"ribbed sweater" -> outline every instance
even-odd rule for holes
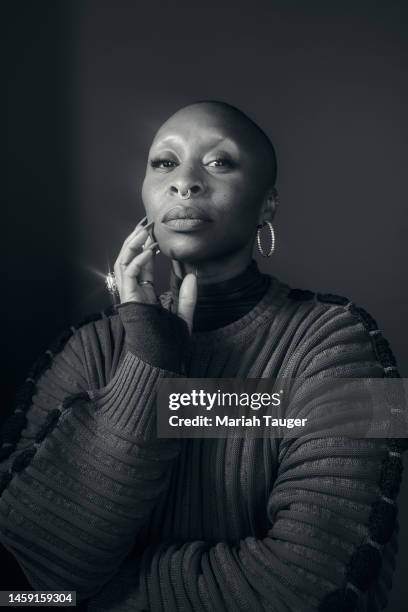
[[[331,438],[274,438],[160,439],[156,433],[156,389],[162,377],[264,378],[281,376],[313,380],[314,375],[333,377],[398,377],[393,355],[372,317],[345,298],[292,289],[273,276],[268,291],[255,306],[240,319],[216,330],[193,333],[188,345],[178,318],[170,312],[171,292],[162,295],[160,309],[130,302],[74,328],[53,345],[30,372],[3,440],[0,510],[0,541],[14,555],[34,590],[76,590],[78,600],[88,600],[89,611],[173,610],[302,612],[338,610],[384,610],[395,566],[398,527],[396,505],[402,466],[399,440]]]
[[[253,308],[266,292],[270,283],[270,276],[260,272],[256,261],[252,259],[247,268],[237,276],[221,282],[203,283],[198,278],[197,297],[193,320],[193,331],[208,331],[225,326],[240,318]],[[170,289],[172,301],[171,312],[177,312],[179,291],[182,281],[171,269],[170,277]]]

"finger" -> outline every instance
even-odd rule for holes
[[[176,274],[179,278],[183,278],[184,276],[184,275],[181,263],[177,260],[176,259],[172,259],[174,270]]]
[[[145,216],[137,223],[136,227],[143,225],[147,222],[147,216]]]
[[[147,245],[148,245],[151,243],[156,241],[156,237],[154,235],[154,222],[150,222],[146,227],[149,237]],[[157,249],[156,253],[157,255],[160,251],[160,249]],[[145,248],[147,247],[142,247]]]
[[[136,234],[133,237],[128,243],[125,242],[119,254],[117,261],[121,266],[125,266],[129,264],[143,245],[148,237],[147,231],[143,228]]]
[[[136,225],[134,229],[131,233],[128,238],[133,234],[143,227],[146,227],[147,223],[147,216],[144,216]]]
[[[151,242],[150,236],[147,236],[143,244],[140,244],[142,238],[135,239],[133,245],[129,245],[127,249],[123,248],[120,255],[116,261],[114,267],[114,271],[117,279],[122,277],[126,272],[131,262],[141,254],[136,252],[140,250],[140,245],[143,249],[147,248],[151,248],[154,252],[157,248],[158,242]],[[146,244],[148,245],[146,248]]]
[[[146,240],[142,246],[143,251],[144,250],[150,246],[155,241],[152,237],[150,233],[148,233]]]
[[[143,250],[152,246],[153,242],[156,246],[155,250],[154,248],[154,253],[156,254],[160,253],[160,249],[158,248],[157,247],[158,243],[155,238],[153,234],[154,233],[149,233],[149,235],[146,241],[142,247]]]
[[[149,248],[144,251],[135,257],[131,262],[126,268],[124,272],[124,277],[133,278],[139,279],[138,278],[143,268],[149,259],[153,257],[153,252],[151,248]],[[152,243],[156,246],[157,246],[157,243]]]
[[[178,303],[178,310],[177,314],[186,322],[191,335],[193,324],[193,319],[197,298],[197,279],[195,275],[189,272],[184,278],[180,287]]]
[[[141,224],[141,222],[139,222],[131,233],[125,240],[122,246],[126,245],[131,241],[132,241],[135,236],[141,232],[139,231],[145,230],[149,233],[150,228],[154,225],[154,224],[153,220],[145,225]]]
[[[154,284],[154,264],[157,247],[157,243],[151,240],[144,244],[144,250],[150,249],[153,254],[153,257],[149,258],[141,269],[138,279],[138,282],[143,281],[148,281]]]

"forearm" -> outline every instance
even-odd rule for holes
[[[376,581],[370,559],[360,548],[370,541],[369,529],[375,504],[379,500],[377,485],[378,473],[384,456],[378,441],[355,441],[349,444],[324,439],[313,441],[308,452],[288,462],[296,465],[286,479],[283,472],[268,501],[271,525],[264,537],[245,537],[235,543],[195,541],[164,542],[141,551],[142,563],[135,559],[133,568],[129,562],[120,583],[115,579],[90,602],[89,612],[111,609],[119,583],[126,594],[126,607],[136,610],[183,610],[229,612],[249,610],[276,612],[312,612],[330,610],[329,600],[333,592],[337,597],[347,580],[351,581],[350,591],[346,590],[345,597],[353,597],[360,588],[362,601],[369,601],[374,611],[386,602],[395,564],[397,528],[388,544],[381,550],[382,566]],[[316,460],[319,449],[321,458]],[[367,581],[367,589],[361,580]]]
[[[104,387],[88,391],[85,397],[74,399],[42,441],[31,447],[35,452],[26,466],[18,472],[12,470],[12,478],[0,501],[1,541],[16,557],[31,583],[37,588],[69,588],[77,590],[80,599],[98,590],[117,570],[120,563],[132,547],[135,538],[165,489],[172,460],[178,453],[178,443],[173,440],[158,440],[156,436],[156,389],[160,378],[177,376],[176,372],[153,366],[136,355],[137,348],[128,333],[125,353],[113,377]]]

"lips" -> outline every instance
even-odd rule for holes
[[[161,221],[165,223],[169,221],[184,219],[205,221],[209,222],[211,220],[207,213],[196,206],[186,206],[178,205],[168,210]]]

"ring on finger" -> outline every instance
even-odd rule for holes
[[[105,284],[108,291],[113,295],[117,294],[118,296],[119,294],[119,289],[118,289],[116,277],[114,272],[109,272],[105,277]]]

